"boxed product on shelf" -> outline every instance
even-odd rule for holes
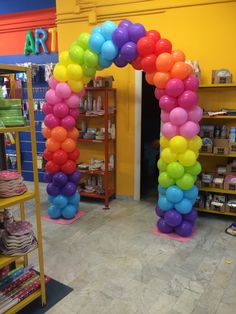
[[[216,154],[228,154],[229,152],[229,139],[220,139],[216,138],[215,140],[214,138],[214,144],[213,153]]]
[[[96,79],[90,82],[93,82],[93,87],[101,87],[112,88],[112,84],[114,80],[113,76],[108,76],[104,77],[96,77]]]
[[[212,84],[228,84],[232,83],[232,75],[228,69],[220,69],[218,70],[212,70]]]
[[[210,209],[217,211],[223,212],[225,211],[226,203],[226,196],[221,194],[215,194],[213,197],[213,198],[210,204]]]
[[[212,153],[213,149],[213,143],[212,139],[208,138],[204,138],[203,137],[202,142],[201,152],[210,153]]]
[[[215,176],[212,183],[212,187],[215,188],[221,189],[224,188],[224,178],[219,176]]]
[[[236,175],[234,173],[230,173],[225,176],[224,185],[224,189],[229,190],[236,190]]]
[[[233,161],[227,164],[226,171],[229,172],[236,172],[236,159],[233,159]]]
[[[214,136],[214,132],[215,128],[214,125],[201,125],[200,130],[200,137],[203,138],[213,138]]]
[[[229,143],[229,153],[232,154],[236,154],[236,143]]]
[[[225,207],[225,211],[228,212],[236,213],[236,196],[230,196],[229,195],[228,200]]]

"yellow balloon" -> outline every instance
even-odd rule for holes
[[[67,66],[67,72],[68,80],[72,80],[77,81],[81,80],[83,76],[83,71],[81,66],[77,64],[72,63]]]
[[[169,145],[169,141],[166,137],[162,136],[160,138],[160,146],[163,148],[167,148]]]
[[[177,136],[179,135],[175,136],[169,141],[169,145],[171,149],[174,153],[182,153],[186,151],[187,147],[187,140],[182,136]]]
[[[91,77],[83,76],[82,80],[84,84],[88,84],[91,80]]]
[[[168,164],[177,160],[177,156],[173,151],[172,152],[170,148],[164,148],[162,152],[161,153],[161,158],[164,162]]]
[[[70,64],[71,62],[72,64],[72,61],[69,56],[69,52],[68,51],[64,51],[60,53],[59,56],[59,63],[66,66]]]
[[[67,81],[68,77],[67,76],[67,70],[66,66],[58,63],[54,68],[53,74],[57,81],[63,82]]]
[[[188,148],[194,151],[196,151],[200,150],[200,149],[202,145],[202,139],[198,136],[197,135],[192,138],[188,140]]]
[[[178,155],[178,159],[180,163],[184,166],[189,167],[195,164],[197,156],[196,155],[194,151],[188,149],[183,153]]]
[[[77,93],[78,92],[82,91],[83,87],[84,87],[82,81],[69,80],[68,83],[68,84],[73,92]]]

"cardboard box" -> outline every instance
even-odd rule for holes
[[[236,156],[236,143],[229,143],[229,153],[231,154],[235,154]]]
[[[229,139],[214,139],[214,146],[213,153],[216,154],[228,154],[229,150]]]
[[[228,164],[227,163],[226,170],[228,172],[236,172],[236,162],[234,161],[232,162]]]
[[[230,153],[229,152],[229,148],[223,147],[214,147],[213,152],[215,154],[222,155]]]
[[[224,185],[224,189],[227,190],[236,190],[236,183],[226,183],[225,181]]]
[[[213,138],[214,136],[214,131],[215,127],[212,125],[202,125],[200,128],[200,137],[203,138]]]
[[[215,201],[212,201],[210,207],[210,209],[215,210],[213,211],[225,212],[225,208],[226,204],[224,203],[219,202]]]
[[[207,153],[212,153],[213,151],[213,145],[202,145],[200,152]]]
[[[94,79],[93,82],[93,86],[96,87],[101,87],[112,88],[112,84],[114,80],[113,76],[109,76],[105,77],[96,77],[95,81]]]

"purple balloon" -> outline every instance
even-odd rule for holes
[[[157,226],[160,232],[165,233],[172,233],[174,231],[173,227],[169,226],[165,221],[163,218],[160,218],[157,222]]]
[[[175,232],[179,235],[183,237],[187,237],[192,235],[192,231],[193,227],[191,223],[185,220],[183,220],[181,224],[175,228]]]
[[[146,31],[143,25],[139,23],[136,23],[128,27],[129,36],[130,40],[134,42],[134,43],[138,43],[137,42],[140,38],[145,36],[146,35]]]
[[[119,24],[118,27],[121,28],[122,27],[127,28],[131,26],[132,24],[133,23],[129,20],[125,19],[126,20],[122,20]]]
[[[78,184],[80,180],[81,175],[79,170],[75,170],[77,171],[73,172],[73,174],[69,175],[69,180],[72,182],[76,185],[78,185]]]
[[[168,225],[172,227],[176,227],[181,224],[182,220],[182,215],[175,210],[170,210],[166,212],[164,217],[165,221]]]
[[[75,184],[73,182],[69,182],[61,189],[61,193],[66,196],[70,196],[76,193],[77,188]]]
[[[48,183],[52,182],[53,178],[53,174],[51,174],[47,172],[45,172],[44,175],[44,181]]]
[[[47,193],[52,196],[55,196],[59,194],[60,192],[60,191],[59,187],[52,183],[48,183],[47,188]]]
[[[129,41],[129,37],[128,30],[125,28],[119,27],[113,32],[112,36],[112,40],[115,45],[119,48],[121,48],[125,43]]]
[[[198,216],[197,211],[193,208],[190,213],[186,214],[183,215],[183,219],[191,223],[191,224],[195,224],[194,223]]]
[[[66,174],[62,172],[60,172],[56,173],[53,177],[53,181],[54,185],[61,187],[65,185],[68,181],[68,178]]]
[[[126,62],[131,62],[137,57],[137,53],[136,44],[132,42],[127,42],[127,43],[123,45],[120,51],[120,57],[124,60],[128,61]]]
[[[121,54],[117,55],[119,56],[114,60],[115,65],[119,67],[124,67],[129,63],[121,57]]]
[[[158,205],[155,207],[155,211],[156,215],[162,218],[164,218],[164,214],[165,212],[161,210],[161,209]]]
[[[192,75],[190,75],[184,82],[185,90],[197,91],[197,90],[199,86],[199,80],[196,76]]]
[[[182,80],[173,78],[168,81],[166,85],[165,91],[167,95],[173,97],[177,97],[181,95],[184,91],[184,82],[183,84]]]

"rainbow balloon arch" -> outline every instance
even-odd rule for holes
[[[156,208],[156,213],[160,218],[157,223],[158,230],[163,233],[170,233],[175,232],[181,236],[186,237],[192,234],[193,226],[197,217],[197,212],[193,207],[198,195],[198,189],[195,184],[197,176],[201,171],[201,166],[197,159],[202,143],[199,133],[199,122],[202,117],[202,110],[198,105],[197,91],[199,84],[198,78],[194,76],[192,66],[185,62],[185,54],[179,50],[172,50],[172,44],[168,39],[162,38],[158,32],[154,30],[146,31],[143,25],[138,23],[133,24],[130,20],[122,20],[117,27],[112,21],[106,21],[100,26],[94,27],[91,34],[83,32],[68,50],[59,54],[59,63],[55,66],[53,74],[49,81],[49,89],[45,94],[46,101],[42,108],[45,115],[43,134],[47,139],[44,157],[47,161],[46,166],[45,180],[48,184],[47,189],[48,199],[51,204],[48,209],[48,214],[52,219],[62,217],[69,219],[75,216],[79,208],[80,197],[77,188],[81,175],[75,166],[80,154],[76,142],[79,135],[76,125],[76,120],[79,115],[79,108],[80,99],[85,93],[84,87],[95,75],[97,70],[101,70],[114,64],[120,68],[130,64],[137,70],[142,70],[146,72],[145,77],[148,84],[156,86],[155,95],[161,109],[162,133],[160,144],[162,151],[157,165],[160,171],[158,188],[159,196]]]

